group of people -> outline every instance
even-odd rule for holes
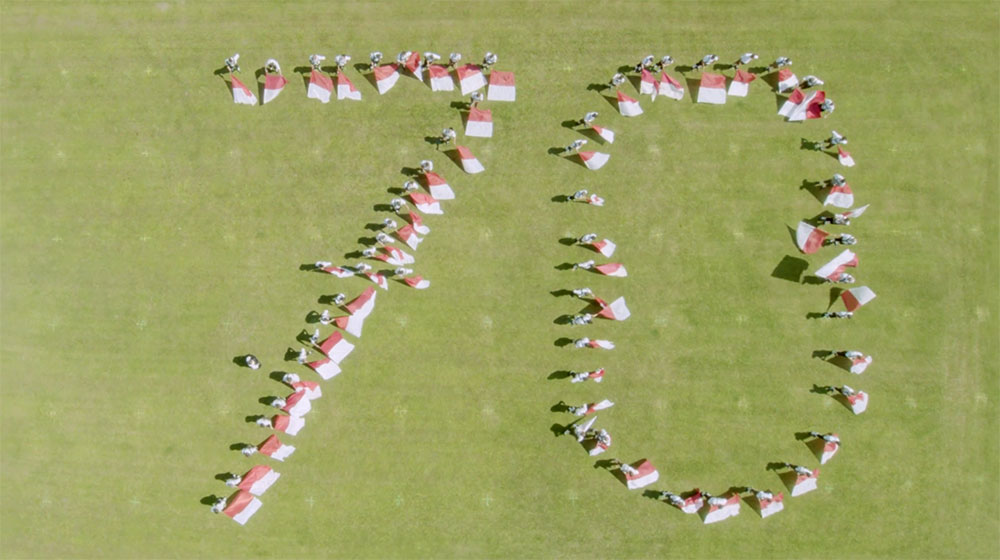
[[[738,514],[740,501],[746,499],[763,518],[783,509],[783,493],[746,486],[716,497],[698,489],[684,493],[662,491],[656,496],[687,513],[700,513],[705,523],[712,523]],[[611,435],[604,429],[596,429],[596,411],[612,407],[614,403],[606,399],[562,408],[567,412],[584,418],[570,424],[563,432],[585,445],[590,455],[602,454],[611,446]],[[673,57],[646,55],[634,68],[634,74],[640,74],[640,92],[654,95],[665,82],[681,86],[662,71],[674,62]],[[778,93],[798,86],[790,98],[802,106],[809,103],[800,90],[825,84],[823,80],[812,74],[798,81],[787,68],[793,63],[788,57],[779,57],[764,69],[764,73],[778,71]],[[785,462],[777,467],[792,496],[799,496],[815,488],[820,470]],[[847,250],[817,272],[817,276],[830,283],[853,284],[856,280],[844,268],[857,266],[857,258],[852,251]],[[803,437],[822,465],[839,450],[840,439],[837,434],[811,431]],[[857,350],[831,351],[823,358],[855,374],[861,374],[872,361],[872,357]],[[846,208],[853,207],[853,194],[844,175],[836,173],[819,187],[828,190],[827,203]],[[799,247],[809,254],[824,246],[855,246],[859,240],[846,232],[832,238],[809,223],[819,234],[813,234],[809,243],[803,242],[801,232]],[[641,114],[638,103],[619,90],[629,81],[624,73],[616,73],[607,84],[617,91],[621,115],[631,117]],[[596,124],[598,111],[588,112],[576,123],[593,138],[607,144],[614,142],[615,133]],[[863,412],[867,404],[867,395],[848,386],[823,388],[841,398],[857,414]],[[837,149],[841,164],[853,167],[853,159],[841,148],[848,143],[846,136],[834,130],[826,140],[813,143],[816,150]],[[815,223],[845,226],[866,210],[867,206],[839,214],[821,215]],[[636,465],[613,459],[610,463],[628,483],[629,489],[641,486],[631,484],[641,475]],[[563,154],[578,153],[588,168],[597,169],[588,163],[594,152],[582,152],[589,139],[576,138],[563,149]],[[592,371],[568,372],[571,383],[604,380],[604,367]],[[835,109],[834,103],[824,95],[813,96],[815,114],[829,116]],[[828,311],[823,317],[848,318],[853,315],[852,301],[861,305],[869,299],[860,292],[857,301],[844,297],[848,311]],[[615,348],[612,342],[581,337],[572,341],[576,348]],[[605,199],[580,189],[566,200],[602,205]],[[602,310],[606,305],[588,287],[572,290],[574,297],[596,301]],[[575,326],[590,325],[595,317],[588,311],[569,317],[568,323]],[[739,56],[729,67],[738,70],[760,57],[749,51]],[[691,70],[706,70],[720,58],[710,53],[692,65]],[[602,252],[596,244],[598,238],[594,233],[577,238],[577,243]],[[571,268],[603,272],[593,259],[576,264]],[[650,86],[652,72],[663,72],[663,81]],[[617,263],[608,263],[616,267],[625,268]],[[642,483],[650,484],[654,477]],[[649,465],[644,458],[640,464]]]
[[[394,215],[383,219],[373,240],[354,255],[390,265],[390,270],[376,271],[366,261],[335,267],[331,261],[316,261],[312,269],[339,277],[362,276],[386,291],[389,285],[386,277],[392,277],[405,285],[418,289],[430,288],[430,282],[409,268],[416,260],[400,244],[414,251],[431,229],[424,223],[422,214],[443,214],[440,201],[455,198],[454,192],[441,175],[435,173],[433,160],[425,159],[420,161],[412,177],[408,178],[401,189],[389,189],[399,195],[391,199],[386,207]],[[281,462],[295,451],[295,447],[281,442],[277,433],[294,436],[305,426],[305,416],[312,408],[311,402],[323,395],[318,382],[302,380],[297,373],[279,372],[281,381],[292,390],[291,394],[264,399],[278,414],[252,417],[253,424],[273,432],[260,444],[239,444],[233,447],[248,458],[261,454]],[[281,475],[262,463],[243,474],[229,473],[218,477],[237,492],[229,496],[213,498],[211,512],[227,515],[242,525],[261,507],[259,498]],[[297,339],[305,344],[295,350],[289,349],[285,358],[309,367],[325,381],[340,373],[340,363],[355,347],[340,331],[334,331],[324,339],[317,326],[311,334],[304,330]],[[348,314],[334,317],[328,308],[309,314],[322,326],[332,325],[360,339],[364,321],[374,308],[376,291],[370,287],[349,302],[343,293],[321,297],[320,301],[343,309]],[[471,175],[483,171],[482,165],[467,148],[457,145],[458,132],[448,126],[442,132],[440,143],[454,143],[462,168]],[[281,67],[276,60],[269,58],[264,67],[265,75],[281,76]],[[253,371],[262,368],[261,360],[249,353],[240,362]],[[231,75],[240,71],[238,53],[224,60]],[[434,53],[425,52],[419,68],[426,68],[442,58]],[[420,58],[405,50],[397,56],[397,63],[404,65]],[[319,70],[326,57],[315,53],[308,58],[313,70]],[[351,61],[350,54],[334,56],[339,72]],[[371,70],[376,70],[382,59],[382,53],[374,52],[369,57]],[[488,68],[498,61],[495,53],[486,53],[481,68]],[[454,67],[463,59],[460,53],[450,53],[448,67]],[[479,103],[481,95],[472,102]]]
[[[499,60],[494,52],[487,52],[479,64],[472,63],[461,65],[462,53],[450,52],[446,63],[440,63],[442,56],[434,52],[400,51],[393,61],[383,64],[383,52],[375,51],[369,54],[368,70],[380,94],[384,94],[394,86],[403,70],[421,81],[425,81],[425,73],[432,91],[454,91],[454,83],[450,74],[454,70],[464,95],[486,85],[482,72],[488,72]],[[308,56],[310,73],[306,96],[327,103],[335,89],[338,99],[362,100],[361,93],[346,74],[345,69],[352,59],[351,55],[344,53],[333,56],[334,67],[324,67],[327,56],[315,53]],[[258,103],[256,94],[240,80],[237,74],[241,73],[240,54],[236,53],[224,60],[224,67],[216,73],[228,74],[233,100],[236,104],[254,105]],[[277,60],[269,57],[261,69],[265,79],[261,104],[265,104],[276,98],[288,83]],[[482,94],[477,92],[472,95],[473,106],[482,99]],[[499,86],[506,85],[506,77],[498,74]],[[336,82],[326,73],[326,69],[334,72]],[[498,98],[513,101],[510,97],[498,93]]]
[[[389,189],[397,195],[385,207],[393,215],[382,219],[374,238],[353,255],[387,264],[390,269],[377,271],[365,261],[335,267],[331,261],[315,261],[312,270],[343,278],[358,276],[368,279],[381,289],[388,290],[388,276],[416,289],[427,289],[431,283],[409,268],[416,260],[402,245],[414,251],[431,229],[424,223],[422,214],[442,214],[441,201],[455,198],[454,192],[442,176],[435,172],[433,160],[423,159],[401,189]],[[342,309],[346,315],[332,316],[330,309],[310,312],[309,319],[323,326],[333,325],[339,328],[324,338],[318,326],[311,333],[303,330],[297,338],[302,345],[297,349],[287,349],[286,359],[308,367],[325,381],[341,373],[340,364],[356,346],[341,331],[360,339],[364,322],[374,308],[377,293],[374,286],[370,286],[349,302],[345,293],[321,297],[320,301]],[[297,373],[279,372],[281,382],[293,391],[286,396],[273,396],[264,400],[278,413],[251,417],[253,424],[273,432],[260,444],[238,444],[233,447],[246,457],[262,455],[281,462],[292,454],[296,447],[282,443],[277,434],[295,436],[303,427],[312,401],[323,396],[319,382],[302,380]],[[213,497],[211,511],[225,514],[242,525],[262,506],[259,497],[281,476],[269,466],[260,464],[243,474],[227,473],[218,477],[236,492],[226,497]],[[456,145],[458,134],[451,127],[443,129],[441,142],[455,143],[462,169],[471,174],[482,172],[484,168],[466,147]],[[253,371],[262,368],[261,360],[251,353],[238,361]],[[224,61],[230,73],[239,72],[239,54]],[[264,72],[280,75],[280,66],[276,60],[268,59]],[[326,57],[312,54],[309,59],[313,69],[318,69]],[[341,70],[352,58],[348,55],[337,55],[334,59]],[[483,61],[483,68],[497,63],[497,55],[488,52]],[[412,61],[414,53],[405,51],[396,58],[400,64]],[[432,64],[441,57],[429,52],[423,56],[425,66]],[[382,59],[381,53],[375,52],[370,55],[372,69],[376,68]],[[454,66],[463,58],[457,53],[450,53],[449,66]]]

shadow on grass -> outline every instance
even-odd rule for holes
[[[548,375],[547,379],[552,380],[558,380],[570,378],[573,373],[567,370],[557,370]]]
[[[804,178],[799,188],[800,190],[804,190],[813,196],[816,200],[822,204],[826,198],[827,188],[823,182],[805,180]]]
[[[772,272],[771,277],[798,283],[808,267],[808,262],[803,259],[786,255],[778,264]]]

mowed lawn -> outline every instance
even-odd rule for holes
[[[5,558],[289,557],[387,558],[746,557],[813,558],[996,558],[1000,553],[998,466],[998,114],[994,60],[1000,46],[997,3],[710,4],[535,2],[238,3],[164,2],[119,3],[5,2],[0,6],[0,553]],[[415,269],[434,283],[424,292],[395,283],[383,293],[340,377],[325,383],[300,435],[281,437],[298,450],[283,463],[229,449],[235,443],[259,443],[269,434],[245,419],[270,410],[257,399],[289,392],[267,374],[282,370],[317,377],[283,356],[324,294],[357,294],[369,284],[299,270],[319,258],[341,263],[387,214],[376,210],[405,179],[400,170],[430,157],[457,193],[418,250]],[[407,75],[384,97],[353,67],[347,73],[365,97],[362,103],[308,100],[297,68],[312,53],[350,53],[359,64],[375,49],[390,58],[403,49],[460,52],[472,63],[491,49],[517,78],[516,103],[485,102],[494,113],[494,139],[463,138],[488,170],[470,177],[423,139],[461,122],[454,94],[435,93]],[[793,59],[797,75],[818,74],[838,110],[824,122],[784,123],[765,82],[723,107],[640,97],[645,115],[628,120],[590,86],[649,53],[671,55],[685,67],[710,51],[727,63],[746,50]],[[844,448],[821,472],[818,492],[787,500],[785,512],[762,521],[748,506],[738,518],[713,526],[624,487],[557,428],[573,418],[550,407],[615,400],[597,421],[615,437],[606,458],[649,459],[660,469],[655,490],[723,492],[735,485],[784,490],[768,462],[818,463],[795,432],[837,431]],[[800,185],[843,171],[867,213],[846,230],[859,238],[857,279],[879,295],[850,321],[807,320],[807,313],[827,310],[831,289],[774,276],[786,256],[814,271],[840,250],[799,255],[787,228],[824,210]],[[283,473],[246,527],[210,513],[203,500],[228,493],[216,475],[262,463]],[[239,51],[245,83],[269,56],[279,59],[290,83],[278,99],[264,107],[235,106],[217,68]],[[614,145],[588,144],[612,156],[598,173],[547,153],[581,136],[561,124],[590,110],[619,135]],[[554,321],[584,308],[581,301],[551,293],[585,286],[608,300],[624,295],[634,315],[626,322],[572,327]],[[593,231],[616,242],[628,279],[555,268],[596,255],[558,241]],[[833,128],[847,135],[858,166],[845,170],[830,156],[800,149],[801,141],[825,139]],[[810,356],[821,349],[861,349],[876,359],[860,378]],[[812,387],[847,383],[872,395],[868,412],[858,417]],[[587,335],[616,342],[612,352],[558,347],[555,341]],[[604,383],[572,384],[553,372],[607,367]],[[552,201],[582,187],[608,199],[603,208]],[[234,365],[233,358],[252,351],[265,365],[256,372]]]

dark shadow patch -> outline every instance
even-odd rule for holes
[[[565,370],[558,370],[551,373],[547,376],[547,379],[552,380],[558,380],[570,378],[572,376],[572,372]]]
[[[560,402],[552,406],[550,409],[551,412],[563,413],[568,411],[570,407],[564,401],[560,401]]]
[[[823,203],[828,192],[825,183],[816,181],[811,181],[804,179],[799,188],[801,190],[805,190],[815,198],[819,203]]]
[[[557,270],[564,271],[569,270],[573,270],[574,266],[574,263],[563,263],[553,267]]]
[[[559,239],[559,243],[566,246],[572,246],[576,244],[577,242],[577,238],[571,237],[564,237],[566,238],[561,238]]]
[[[550,291],[550,294],[555,297],[570,296],[574,295],[573,290],[564,289],[561,289]]]
[[[697,95],[700,88],[700,78],[698,79],[689,78],[685,77],[685,81],[687,89],[689,93],[689,97],[692,103],[697,103]]]
[[[617,111],[619,111],[617,96],[617,92],[614,96],[609,96],[602,94],[601,95],[602,98]]]
[[[312,69],[310,66],[298,66],[293,69],[293,73],[300,74],[303,81],[304,88],[308,91],[309,82]]]
[[[565,314],[560,316],[559,316],[553,320],[553,323],[559,325],[568,325],[572,323],[573,316]]]
[[[798,283],[802,275],[808,267],[808,262],[803,259],[787,255],[782,259],[771,273],[771,277]]]
[[[464,167],[462,163],[461,157],[457,149],[449,149],[443,153],[458,167],[464,171]]]
[[[842,288],[832,287],[830,290],[828,310],[836,303],[840,296],[844,291]]]
[[[574,339],[565,337],[562,337],[554,341],[554,345],[558,347],[565,347],[573,344]]]

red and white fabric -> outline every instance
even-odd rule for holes
[[[281,475],[270,467],[265,465],[257,465],[249,470],[241,477],[241,481],[237,486],[240,490],[244,490],[255,496],[260,496],[268,489],[279,479]]]
[[[424,172],[423,177],[424,184],[431,196],[439,200],[451,200],[455,198],[454,192],[445,180],[439,174],[432,172]]]
[[[795,88],[779,109],[777,114],[786,118],[806,99],[804,92],[797,88]]]
[[[231,87],[234,103],[238,104],[255,105],[257,104],[257,96],[234,75],[231,78]]]
[[[601,454],[605,452],[610,447],[611,443],[611,439],[609,434],[607,442],[602,442],[596,439],[591,442],[592,447],[589,448],[588,454],[591,456],[596,456]]]
[[[863,391],[859,391],[854,394],[846,398],[854,414],[858,415],[862,413],[867,409],[868,401],[868,394]]]
[[[469,174],[476,174],[484,171],[484,167],[476,157],[471,152],[467,147],[461,146],[456,147],[464,171]]]
[[[423,82],[423,75],[419,53],[414,51],[410,55],[405,61],[404,66],[407,70],[419,80]]]
[[[848,167],[852,167],[856,164],[854,160],[850,153],[846,151],[842,148],[838,146],[838,160],[843,166]]]
[[[311,401],[306,391],[296,391],[284,399],[286,403],[281,410],[293,416],[301,417],[306,415],[311,409]]]
[[[486,99],[492,101],[506,101],[513,102],[516,98],[516,90],[514,73],[494,70],[490,72],[489,81],[489,85]]]
[[[837,280],[847,267],[855,267],[860,263],[855,253],[848,249],[845,250],[814,273],[818,277],[831,281]]]
[[[274,430],[291,435],[296,435],[305,424],[304,418],[287,415],[279,415],[274,416],[272,419],[272,425]]]
[[[334,325],[339,328],[358,338],[362,337],[363,328],[365,317],[363,317],[352,315],[335,317],[333,320]]]
[[[387,263],[394,266],[402,266],[407,264],[411,264],[416,261],[413,256],[398,248],[392,245],[386,245],[381,249],[383,253],[377,253],[373,258]]]
[[[705,524],[709,524],[721,521],[736,516],[740,513],[740,508],[741,500],[738,494],[727,498],[726,504],[721,506],[708,505],[708,511],[706,512],[703,520]]]
[[[384,290],[388,290],[388,282],[384,275],[369,272],[364,274],[364,276]]]
[[[630,311],[628,308],[624,297],[619,297],[609,305],[602,305],[601,311],[596,315],[597,317],[620,321],[624,321],[630,317]]]
[[[708,73],[703,73],[700,82],[697,100],[698,103],[717,104],[726,104],[726,77],[720,74]]]
[[[377,293],[373,287],[368,287],[358,296],[342,307],[350,314],[364,318],[373,311],[375,306]]]
[[[628,489],[639,489],[649,485],[657,481],[659,476],[657,469],[646,459],[642,459],[629,465],[639,473],[635,474],[628,474],[624,472]]]
[[[281,75],[268,73],[265,77],[265,81],[262,104],[266,104],[276,98],[281,92],[287,83],[287,79]]]
[[[241,489],[228,498],[226,507],[221,512],[228,516],[241,525],[243,525],[262,507],[262,502],[247,491]]]
[[[588,204],[599,206],[604,206],[605,203],[605,199],[595,194],[590,194],[585,201]]]
[[[277,460],[282,461],[289,456],[295,451],[295,447],[281,443],[276,435],[271,435],[263,442],[258,447],[258,451],[262,454]]]
[[[591,340],[588,345],[591,348],[599,348],[609,350],[616,348],[612,341],[596,339],[597,340]]]
[[[395,235],[408,246],[415,251],[422,241],[423,239],[419,237],[412,226],[408,224],[405,224],[396,230]]]
[[[472,64],[467,64],[457,68],[456,71],[459,81],[462,96],[467,95],[487,85],[486,80],[479,66]]]
[[[586,167],[591,170],[597,170],[604,166],[610,159],[610,154],[593,151],[581,151],[577,153]]]
[[[595,131],[602,139],[608,143],[614,143],[615,138],[615,134],[612,130],[602,127],[595,125],[591,125],[591,129]]]
[[[398,65],[394,63],[375,67],[373,72],[376,80],[376,85],[380,95],[383,95],[391,89],[395,85],[399,78]]]
[[[867,210],[870,205],[866,205],[845,213],[845,217],[851,219],[856,218],[860,216]]]
[[[798,84],[798,79],[791,69],[783,68],[778,71],[778,82],[777,91],[780,93],[795,88]]]
[[[796,240],[798,248],[805,254],[812,254],[819,250],[822,246],[823,242],[830,234],[803,221],[798,224],[796,235]]]
[[[310,79],[307,91],[307,98],[317,99],[325,104],[329,102],[334,88],[332,79],[328,76],[314,69],[310,73]]]
[[[353,351],[355,345],[345,339],[341,333],[337,332],[332,332],[327,338],[320,342],[317,348],[333,362],[339,364]]]
[[[624,265],[620,263],[606,263],[608,264],[597,265],[593,268],[598,272],[604,275],[616,277],[627,277],[627,271]]]
[[[430,234],[430,228],[423,224],[422,218],[420,215],[413,212],[408,213],[409,220],[415,231],[420,234],[425,235]]]
[[[874,299],[876,295],[871,289],[865,286],[848,289],[841,293],[841,297],[848,311],[854,311]]]
[[[618,105],[620,112],[623,116],[629,117],[640,116],[643,112],[638,101],[620,91],[617,94]]]
[[[362,98],[362,94],[341,70],[337,75],[337,96],[338,100],[342,100],[347,99],[360,101]]]
[[[742,69],[738,69],[735,74],[730,83],[728,91],[728,96],[743,97],[747,97],[749,84],[756,79],[756,75],[753,74]]]
[[[850,208],[854,203],[854,198],[853,193],[849,185],[846,182],[842,185],[833,185],[830,190],[825,199],[823,205],[830,205],[842,208]]]
[[[809,119],[818,119],[822,117],[821,105],[825,100],[825,91],[818,91],[811,93],[804,98],[802,102],[795,106],[788,115],[788,121],[793,122],[803,121]]]
[[[684,87],[679,81],[663,72],[661,75],[658,85],[659,94],[676,100],[681,100],[684,95]]]
[[[589,244],[594,250],[609,258],[614,254],[616,247],[615,243],[608,239],[595,241]]]
[[[654,77],[646,68],[641,69],[639,94],[644,94],[653,95],[656,91],[656,86]]]
[[[454,82],[446,66],[433,64],[428,67],[431,91],[454,91]]]
[[[851,358],[851,363],[850,372],[856,374],[862,374],[872,362],[873,360],[872,356],[860,356],[862,357]]]
[[[299,381],[289,383],[289,385],[295,392],[306,392],[305,398],[309,400],[315,400],[322,397],[322,390],[319,384],[313,381]],[[296,415],[301,417],[303,415]]]
[[[802,475],[797,475],[791,491],[791,496],[796,497],[814,490],[817,488],[818,475],[820,471],[819,469],[812,470],[812,476]]]
[[[684,505],[679,507],[685,514],[695,514],[704,507],[704,499],[702,494],[699,489],[695,489],[692,495],[684,499]]]
[[[759,501],[760,514],[763,519],[783,510],[783,493],[779,493],[769,500],[765,499]]]
[[[403,278],[403,282],[407,285],[415,289],[426,289],[430,287],[430,281],[423,278],[422,276],[416,275],[417,276],[407,277]]]
[[[318,269],[321,271],[338,277],[339,278],[345,278],[353,276],[356,274],[355,271],[342,267],[334,266],[329,266]]]
[[[583,411],[584,415],[588,415],[600,410],[603,410],[611,407],[615,404],[607,398],[601,401],[596,403],[588,403],[585,410]]]
[[[466,136],[475,137],[492,137],[493,133],[493,127],[492,114],[490,110],[479,109],[474,107],[470,109],[465,131]]]
[[[435,199],[431,196],[427,194],[419,192],[412,192],[407,195],[416,207],[419,210],[427,214],[443,214],[443,210],[441,208],[440,202]]]
[[[821,453],[820,462],[822,464],[824,464],[832,458],[839,450],[839,443],[835,442],[825,442]]]
[[[309,362],[305,364],[316,372],[323,380],[328,380],[341,373],[341,369],[338,364],[328,357],[320,360]]]
[[[587,376],[588,378],[593,380],[598,383],[602,382],[605,372],[605,368],[599,368],[599,369],[589,372]]]

